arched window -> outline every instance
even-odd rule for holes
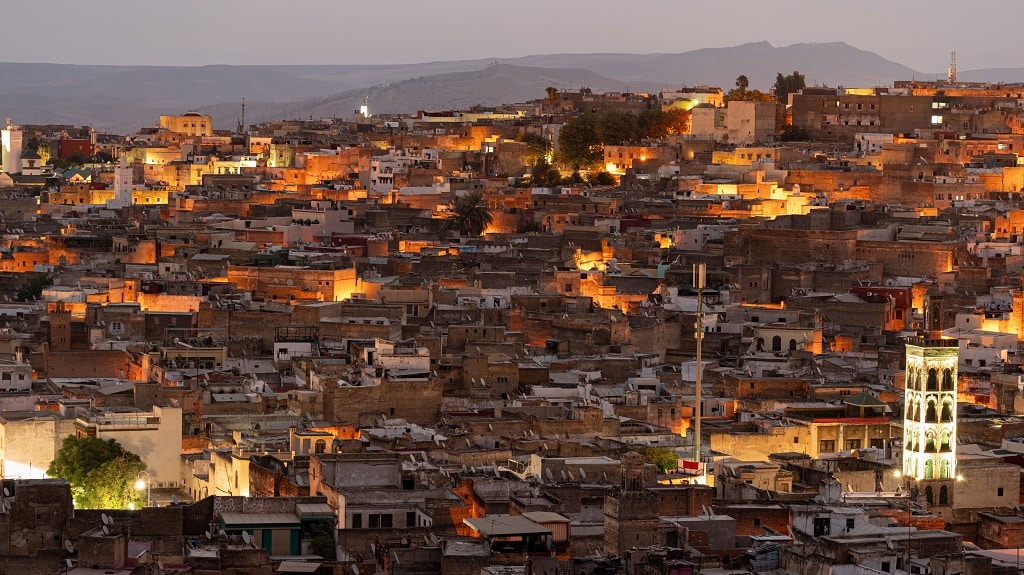
[[[794,339],[790,339],[789,342],[789,351],[793,351],[797,350],[797,341]]]
[[[949,490],[947,485],[941,485],[939,493],[939,504],[949,504]]]
[[[941,412],[941,416],[940,421],[944,423],[949,423],[953,421],[952,414],[952,407],[950,401],[944,401]]]
[[[936,453],[936,443],[934,433],[927,433],[925,440],[925,452],[930,453]]]
[[[757,351],[763,351],[765,350],[764,345],[764,338],[758,338],[757,341]]]
[[[927,407],[926,412],[925,423],[934,423],[938,422],[936,407],[934,401],[929,401]]]
[[[913,416],[913,412],[914,404],[908,401],[907,405],[906,406],[906,417],[907,419],[912,421],[914,420]]]
[[[915,369],[915,389],[920,390],[922,389],[922,373],[920,369]]]
[[[326,443],[324,439],[320,439],[315,442],[314,449],[315,453],[321,454],[326,452]]]
[[[945,452],[950,452],[951,450],[950,434],[948,431],[944,431],[941,436],[940,443],[940,451]]]
[[[949,479],[950,471],[950,461],[943,459],[940,465],[940,479]]]
[[[933,488],[930,484],[925,490],[926,501],[930,504],[932,504],[934,499],[934,493]],[[926,464],[926,470],[929,468]],[[930,460],[927,464],[931,464]],[[927,475],[927,470],[926,473]]]
[[[927,391],[933,391],[938,390],[937,370],[933,368],[928,370],[927,387]]]
[[[942,389],[944,391],[951,391],[955,390],[955,386],[952,375],[952,369],[947,368],[943,370]]]
[[[780,336],[777,335],[772,337],[772,351],[781,351],[782,347],[782,341]]]
[[[934,479],[934,462],[929,458],[925,463],[925,479]],[[928,497],[929,504],[933,501],[930,493],[929,492]],[[930,485],[928,489],[930,490]]]

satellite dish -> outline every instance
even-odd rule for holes
[[[4,497],[10,497],[10,493],[8,489],[9,488],[3,488],[3,493]]]
[[[242,534],[243,541],[248,545],[251,544],[251,539],[252,541],[250,534],[247,532],[243,531]]]
[[[106,514],[102,512],[101,517],[102,523],[105,525],[110,525],[112,522],[111,518]]]
[[[550,468],[546,468],[545,471],[546,476],[549,481],[553,481],[553,475]]]
[[[175,495],[172,495],[171,497],[171,501],[172,505],[176,505],[180,503],[180,502],[179,498]]]
[[[583,468],[581,468],[580,467],[579,472],[581,479],[586,479],[586,474]]]
[[[73,563],[71,559],[70,558],[66,558],[65,561],[67,568],[69,569],[73,567]]]
[[[75,548],[72,542],[68,539],[64,540],[64,547],[68,552],[69,553],[73,553],[75,552]]]
[[[103,527],[102,525],[102,531],[104,535],[109,535],[110,533],[108,526],[104,525]]]
[[[207,538],[208,539],[212,539],[211,533],[208,529],[206,532],[205,530],[205,535]]]
[[[350,567],[352,567],[352,571],[353,575],[360,575],[360,573],[359,569],[357,565],[354,564]]]

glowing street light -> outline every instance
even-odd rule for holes
[[[151,477],[149,473],[145,471],[141,471],[137,474],[137,478],[134,487],[140,491],[145,489],[147,498],[146,501],[148,506],[152,506],[151,489]]]

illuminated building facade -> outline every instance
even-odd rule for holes
[[[956,339],[940,339],[910,338],[906,345],[906,391],[904,425],[903,475],[917,480],[948,479],[956,477],[956,389],[959,343]]]

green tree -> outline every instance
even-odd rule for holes
[[[725,94],[723,98],[726,102],[731,101],[773,101],[776,99],[770,94],[768,94],[756,89],[752,90],[741,90],[737,88],[731,90]]]
[[[41,297],[43,290],[53,284],[53,280],[51,276],[47,274],[33,274],[30,278],[23,283],[20,289],[16,293],[14,298],[18,301],[22,301],[37,300]]]
[[[529,132],[522,135],[519,140],[520,141],[527,144],[526,160],[528,165],[534,165],[541,160],[547,160],[547,157],[551,150],[551,145],[549,141],[541,135],[534,132]]]
[[[635,450],[640,454],[644,456],[645,463],[650,463],[656,465],[662,473],[676,470],[679,457],[675,452],[670,449],[661,447],[642,447]]]
[[[683,134],[689,132],[691,115],[689,111],[677,108],[672,108],[668,110],[649,109],[642,112],[637,119],[641,138],[661,138],[671,134]]]
[[[38,145],[35,152],[40,156],[41,165],[48,165],[49,161],[52,156],[51,148],[48,143],[43,142]]]
[[[546,88],[546,103],[553,108],[557,104],[559,100],[559,96],[558,89],[550,86]]]
[[[637,142],[640,138],[639,120],[637,116],[628,112],[614,111],[609,111],[596,116],[595,131],[599,142],[604,145],[615,145],[627,142]]]
[[[736,88],[742,92],[745,92],[749,86],[749,78],[745,75],[741,75],[736,78],[735,84]]]
[[[336,552],[335,543],[333,537],[327,533],[322,533],[317,535],[311,540],[310,547],[314,554],[318,555],[326,560],[331,561],[335,560]]]
[[[615,177],[605,170],[598,170],[600,171],[591,172],[587,177],[587,183],[591,185],[602,186],[615,185],[616,181]]]
[[[773,87],[774,92],[777,100],[784,104],[788,103],[788,94],[798,92],[806,87],[805,76],[794,70],[792,74],[785,76],[780,73],[777,73],[776,81]]]
[[[559,152],[562,161],[574,169],[578,169],[601,161],[603,150],[595,128],[595,116],[589,113],[573,117],[564,124],[559,132]]]
[[[466,235],[478,238],[494,219],[490,210],[486,205],[482,192],[475,191],[458,198],[452,206],[445,224],[446,229],[457,231],[461,235]]]
[[[533,165],[531,172],[531,180],[534,186],[539,187],[549,187],[558,185],[561,179],[561,174],[559,170],[549,164],[546,160],[542,158]]]
[[[134,484],[138,473],[147,467],[137,455],[126,450],[115,440],[106,441],[92,437],[67,436],[63,442],[56,456],[47,469],[47,475],[56,478],[65,478],[70,484],[76,506],[82,508],[125,508],[131,506],[141,507],[145,505],[145,493],[134,488]]]

